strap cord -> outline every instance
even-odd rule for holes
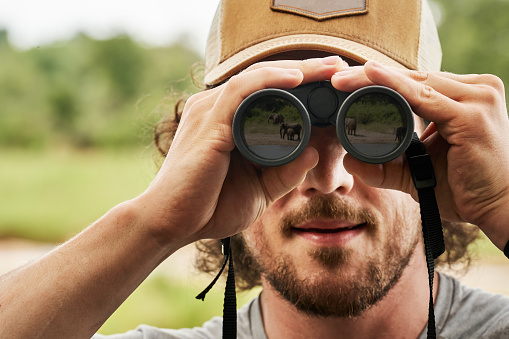
[[[221,275],[221,274],[228,263],[228,272],[225,289],[223,311],[223,339],[235,339],[237,336],[237,310],[236,297],[235,280],[233,260],[231,246],[231,238],[229,237],[221,240],[223,248],[224,261],[219,272],[213,280],[196,298],[203,301],[206,295],[215,284]]]
[[[427,338],[432,339],[436,339],[436,327],[434,311],[433,294],[434,259],[438,258],[445,250],[445,246],[441,221],[434,191],[436,184],[436,180],[432,164],[429,156],[426,152],[424,145],[419,139],[416,133],[414,133],[411,143],[406,152],[406,155],[414,184],[418,192],[421,214],[426,259],[428,271],[428,275],[430,294],[428,318],[428,327]]]

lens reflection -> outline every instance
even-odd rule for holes
[[[345,116],[345,133],[350,143],[358,152],[370,157],[379,157],[387,155],[396,149],[403,140],[406,133],[406,116],[400,104],[390,96],[382,93],[369,93],[360,97],[352,103]]]
[[[272,160],[279,159],[289,155],[298,147],[303,136],[303,121],[299,110],[288,100],[282,97],[272,95],[267,96],[263,96],[253,101],[244,112],[241,127],[245,143],[248,149],[259,157]]]

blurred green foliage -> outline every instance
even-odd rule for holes
[[[402,126],[402,116],[398,108],[399,104],[384,94],[374,93],[372,94],[363,96],[356,100],[350,107],[346,116],[348,118],[356,119],[357,122],[364,125],[375,124],[394,126]]]
[[[68,239],[96,220],[117,204],[137,196],[150,184],[156,171],[156,167],[153,160],[154,152],[138,148],[127,149],[109,149],[80,151],[72,150],[29,150],[0,148],[0,238],[20,238],[53,243],[59,243]]]
[[[439,14],[438,23],[438,31],[440,36],[443,54],[442,70],[461,74],[482,73],[494,74],[501,78],[506,85],[506,98],[508,93],[509,73],[509,1],[505,0],[429,0]]]
[[[139,145],[144,127],[151,127],[160,117],[153,113],[163,97],[170,92],[183,92],[191,88],[190,67],[201,59],[183,40],[165,48],[144,48],[124,35],[107,40],[94,40],[82,34],[64,43],[56,43],[25,51],[14,50],[8,43],[6,31],[0,31],[0,146],[10,146],[34,148],[44,148],[58,144],[68,145],[73,148],[112,147]]]
[[[66,42],[55,43],[26,51],[15,50],[9,44],[6,31],[0,31],[0,147],[12,146],[34,148],[44,148],[58,144],[65,144],[74,148],[130,146],[139,144],[144,128],[150,128],[160,117],[153,113],[162,98],[169,92],[189,91],[191,84],[189,73],[191,66],[201,58],[183,38],[170,46],[158,48],[144,48],[125,35],[106,40],[95,40],[81,34]],[[509,80],[509,15],[509,0],[430,0],[439,25],[439,30],[444,56],[441,69],[456,73],[490,73],[499,76],[506,84]]]
[[[212,277],[200,276],[187,272],[178,277],[161,273],[154,274],[147,279],[138,288],[116,311],[101,328],[98,332],[102,334],[110,334],[123,333],[136,327],[141,324],[148,324],[152,326],[164,328],[191,328],[201,325],[215,316],[222,316],[222,308],[224,297],[224,280],[220,279],[215,287],[208,292],[205,301],[198,300],[194,297],[210,283]],[[250,291],[237,293],[237,307],[241,307],[260,293],[261,288],[256,288]]]
[[[269,123],[269,115],[276,113],[283,115],[285,122],[291,122],[302,121],[300,113],[294,105],[285,99],[277,96],[268,96],[263,98],[263,100],[255,100],[246,110],[246,116],[250,123],[254,123],[265,124]],[[273,123],[272,119],[270,123]]]

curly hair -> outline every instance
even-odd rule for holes
[[[445,253],[435,260],[436,269],[447,269],[462,273],[466,272],[474,257],[471,246],[479,237],[480,232],[478,227],[468,223],[442,221],[445,245]],[[232,237],[231,243],[236,273],[236,284],[239,291],[249,290],[260,285],[261,281],[260,271],[245,243],[241,233]],[[168,114],[157,123],[154,130],[154,143],[161,156],[165,157],[175,134],[185,103],[185,99],[177,99],[172,114]],[[209,239],[196,242],[198,252],[195,262],[195,266],[199,271],[213,275],[216,275],[222,265],[224,259],[220,240],[213,240]]]

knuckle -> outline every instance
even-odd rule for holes
[[[424,71],[409,71],[409,77],[413,80],[419,82],[423,82],[429,79],[429,73]]]
[[[190,107],[195,103],[200,100],[204,95],[205,92],[201,92],[197,93],[188,98],[185,103],[185,107]]]
[[[242,74],[236,74],[231,77],[225,85],[225,87],[223,91],[234,91],[237,89],[238,89],[242,82]]]
[[[478,74],[478,79],[479,83],[492,87],[498,90],[503,89],[504,85],[502,80],[497,76],[492,74],[480,74],[479,76]]]
[[[186,119],[189,114],[189,112],[193,106],[194,106],[198,99],[191,97],[186,102],[180,116],[180,120]]]
[[[419,110],[419,109],[436,101],[436,93],[434,89],[430,86],[422,84],[418,86],[416,96],[417,100],[416,100],[414,105],[414,109]]]
[[[490,85],[480,85],[478,86],[479,90],[479,96],[483,102],[489,105],[496,105],[500,102],[501,98],[501,95],[500,90]]]
[[[186,100],[182,113],[182,117],[183,117],[188,114],[188,113],[192,108],[197,106],[198,103],[202,101],[204,97],[203,94],[204,93],[198,93],[196,94],[195,94]]]
[[[211,97],[211,93],[208,91],[204,91],[193,95],[185,101],[184,107],[181,114],[181,119],[189,119],[189,116],[197,116],[196,112],[200,112],[208,110],[213,104]],[[193,115],[189,113],[194,112]]]
[[[261,61],[251,65],[248,67],[242,72],[240,74],[254,71],[258,71],[263,70],[269,68],[285,68],[280,61]]]

